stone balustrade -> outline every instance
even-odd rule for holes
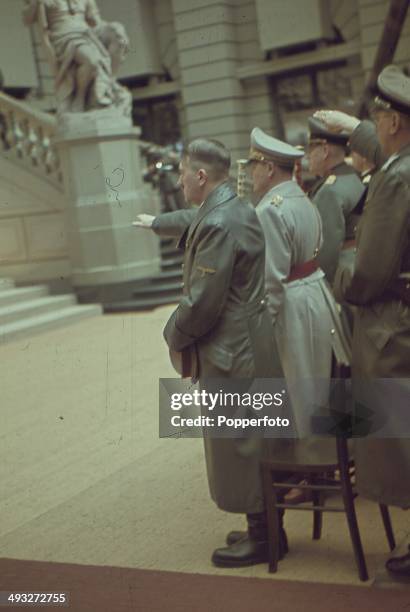
[[[60,118],[38,111],[4,93],[0,93],[0,277],[8,277],[20,282],[68,279],[83,301],[110,301],[121,298],[127,300],[132,297],[136,281],[158,275],[160,271],[159,239],[153,234],[135,231],[132,223],[140,212],[158,213],[158,204],[151,188],[144,183],[141,169],[139,128],[133,127],[130,120],[114,112],[68,113]]]
[[[0,92],[0,153],[4,153],[10,158],[23,164],[34,173],[45,179],[58,188],[62,190],[62,177],[58,152],[52,143],[57,123],[56,119],[51,115],[32,109],[28,105]]]

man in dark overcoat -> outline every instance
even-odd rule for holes
[[[375,424],[381,426],[380,432],[357,441],[355,449],[358,487],[361,494],[380,503],[410,508],[410,282],[410,79],[398,67],[388,66],[379,75],[373,113],[375,125],[334,111],[320,111],[319,116],[333,129],[348,129],[351,133],[350,142],[352,149],[373,161],[378,169],[370,184],[357,236],[357,250],[353,274],[347,269],[339,270],[335,280],[335,293],[340,299],[357,306],[354,328],[352,352],[353,356],[352,369],[354,378],[367,393],[371,400],[366,407],[372,411]],[[410,554],[402,558],[388,560],[387,567],[391,572],[410,576]],[[387,434],[383,437],[385,426]]]
[[[200,138],[191,142],[183,155],[180,167],[180,183],[186,200],[200,208],[165,213],[154,218],[149,215],[139,215],[138,225],[152,228],[157,234],[178,237],[180,248],[184,249],[184,293],[178,306],[165,326],[164,337],[171,351],[182,352],[192,365],[190,375],[199,379],[200,386],[206,387],[208,379],[243,379],[283,377],[273,337],[271,320],[264,299],[265,242],[263,232],[254,209],[250,204],[238,198],[229,181],[230,155],[227,149],[217,141]],[[250,565],[267,560],[267,533],[259,463],[267,443],[261,437],[223,438],[204,436],[206,465],[211,496],[220,509],[230,512],[247,514],[248,533],[234,532],[228,535],[228,546],[215,550],[211,560],[215,565],[232,567]],[[282,531],[282,554],[286,552],[285,535]]]

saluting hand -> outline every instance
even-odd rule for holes
[[[336,132],[345,131],[351,134],[361,121],[359,119],[346,113],[340,111],[328,110],[320,110],[315,112],[313,116],[318,119],[325,123],[329,130],[333,130]]]
[[[146,229],[152,229],[152,225],[155,218],[155,216],[148,214],[140,214],[138,215],[137,216],[137,220],[132,223],[132,225],[136,227],[140,227]]]

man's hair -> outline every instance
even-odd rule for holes
[[[276,167],[283,173],[292,175],[292,174],[294,170],[294,163],[284,163],[276,162],[277,161],[273,162]]]
[[[196,138],[186,145],[183,152],[183,158],[187,159],[189,165],[195,169],[204,168],[212,181],[220,180],[228,176],[231,162],[231,158],[230,153],[226,147],[220,142],[214,139]]]
[[[401,126],[402,128],[407,130],[410,129],[410,115],[402,113],[399,113]]]

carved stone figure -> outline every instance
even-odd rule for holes
[[[95,0],[26,0],[27,5],[22,16],[26,25],[38,24],[43,42],[55,79],[58,112],[76,112],[113,107],[117,107],[123,113],[129,116],[131,105],[131,97],[128,91],[116,81],[115,75],[128,50],[129,41],[123,25],[116,22],[108,23],[103,21]]]

